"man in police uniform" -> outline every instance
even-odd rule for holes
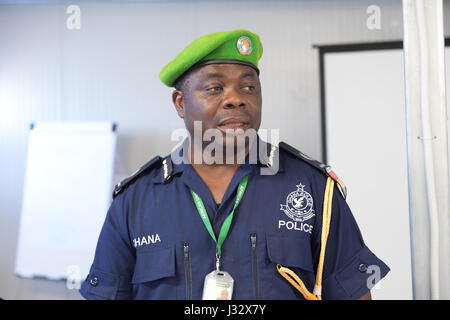
[[[280,273],[280,266],[286,267],[301,279],[308,290],[314,288],[323,243],[322,238],[324,194],[329,177],[337,184],[332,198],[331,217],[323,267],[323,281],[310,297],[328,299],[370,299],[370,286],[375,284],[370,270],[375,270],[381,279],[390,269],[366,247],[355,220],[345,200],[345,187],[328,167],[308,157],[285,143],[274,146],[264,142],[258,136],[255,140],[248,139],[239,147],[233,148],[234,154],[244,149],[245,162],[207,162],[202,157],[206,144],[200,142],[201,152],[195,154],[193,139],[196,121],[201,121],[201,134],[210,129],[218,130],[225,138],[222,146],[236,142],[237,133],[229,137],[226,133],[256,130],[260,127],[262,100],[258,64],[263,51],[259,36],[245,29],[210,34],[196,39],[161,71],[160,78],[165,85],[175,88],[172,97],[177,113],[184,121],[190,136],[182,146],[165,158],[155,157],[134,174],[117,185],[113,194],[114,199],[109,210],[98,241],[95,257],[89,274],[79,290],[86,299],[199,299],[216,295],[215,287],[220,287],[216,299],[302,299],[306,296]],[[217,277],[226,274],[230,280],[221,288],[221,282],[204,277]],[[250,161],[250,157],[256,149],[256,161]],[[272,169],[270,174],[263,172]]]

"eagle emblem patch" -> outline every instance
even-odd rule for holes
[[[315,216],[315,212],[313,206],[313,200],[312,196],[308,192],[304,190],[305,186],[300,183],[299,185],[296,185],[297,189],[289,194],[286,199],[286,205],[281,204],[280,210],[284,212],[290,218],[295,221],[302,222],[307,220]]]

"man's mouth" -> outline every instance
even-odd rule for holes
[[[228,129],[229,130],[235,130],[240,129],[244,130],[248,129],[250,125],[250,121],[246,118],[238,117],[229,117],[231,118],[226,118],[220,121],[217,126],[220,130],[224,131]]]

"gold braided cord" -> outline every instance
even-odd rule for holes
[[[323,211],[323,220],[321,240],[321,248],[318,267],[316,277],[316,286],[320,288],[322,287],[322,278],[324,261],[325,255],[326,245],[329,233],[329,229],[331,220],[331,215],[332,201],[334,186],[334,181],[330,178],[328,178],[327,183],[325,194],[324,204]],[[321,295],[321,291],[319,294]]]
[[[308,291],[306,287],[302,281],[293,271],[288,268],[284,267],[279,264],[277,264],[277,269],[280,274],[292,285],[303,295],[306,300],[317,300],[317,297],[313,294]]]

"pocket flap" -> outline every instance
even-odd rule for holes
[[[132,280],[133,285],[134,284],[152,281],[163,278],[175,276],[175,251],[174,247],[169,247],[171,248],[167,248],[149,251],[137,252],[136,263]]]
[[[273,235],[267,235],[267,245],[269,258],[273,263],[280,264],[287,267],[297,267],[307,271],[313,272],[312,258],[310,244],[308,239],[297,237],[284,237]]]

